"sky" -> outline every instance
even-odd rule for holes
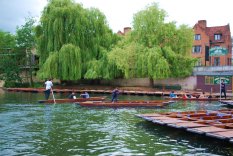
[[[220,26],[230,24],[231,33],[233,30],[233,1],[231,0],[169,0],[75,0],[76,3],[82,3],[84,8],[88,8],[93,7],[98,9],[105,14],[107,20],[109,25],[113,32],[122,31],[124,27],[132,27],[133,15],[139,11],[144,9],[153,2],[158,3],[160,9],[166,10],[168,16],[165,22],[175,21],[178,25],[185,24],[192,27],[200,20],[207,20],[207,27],[216,26]],[[41,15],[42,9],[47,5],[47,0],[0,0],[0,29],[8,32],[15,33],[16,27],[25,24],[25,18],[30,16],[39,19]]]

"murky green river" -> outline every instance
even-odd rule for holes
[[[155,155],[162,156],[184,155],[188,156],[233,155],[233,144],[228,143],[210,138],[189,133],[185,131],[173,129],[156,125],[150,122],[144,121],[143,119],[135,117],[135,114],[171,111],[197,110],[204,109],[213,110],[220,109],[219,103],[215,102],[210,103],[208,102],[178,102],[161,109],[124,108],[119,109],[99,108],[84,108],[74,104],[64,104],[46,105],[37,103],[38,100],[44,99],[44,95],[40,93],[5,92],[0,90],[0,156],[19,155],[28,155],[32,156],[46,155],[63,156],[74,155],[79,156],[98,155],[102,156],[117,155],[142,155],[151,156]],[[155,99],[159,97],[145,96],[138,96],[120,95],[119,99]],[[66,94],[55,93],[55,98],[66,98]],[[109,99],[111,95],[107,95]],[[97,96],[92,94],[90,96]]]

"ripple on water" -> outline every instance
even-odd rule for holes
[[[183,103],[178,103],[165,109],[90,109],[76,106],[72,104],[58,105],[24,104],[12,104],[0,104],[0,155],[99,155],[103,156],[112,155],[159,155],[212,155],[216,154],[229,155],[231,149],[231,145],[221,146],[219,142],[213,143],[205,139],[193,137],[184,132],[167,129],[135,117],[135,114],[156,112],[173,110],[178,111],[186,109]],[[187,110],[197,109],[198,103],[187,103]],[[212,106],[208,103],[207,107],[216,109],[216,105]],[[27,98],[26,94],[21,94],[18,103],[24,96]],[[40,95],[34,94],[36,100]],[[217,149],[213,148],[218,145]]]

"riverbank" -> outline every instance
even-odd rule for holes
[[[116,87],[110,86],[95,86],[91,85],[86,86],[82,85],[84,86],[56,86],[53,88],[53,92],[58,93],[69,93],[73,92],[80,93],[87,92],[92,93],[111,94],[113,89],[116,88]],[[146,87],[117,87],[118,89],[119,90],[121,94],[136,95],[140,95],[159,96],[169,96],[169,95],[172,90],[159,90],[154,88]],[[40,92],[44,92],[44,88],[5,88],[4,90],[10,91],[21,92],[33,92],[35,93]],[[192,94],[193,96],[197,96],[201,94],[201,92],[199,92],[191,90],[177,90],[179,91],[175,91],[175,94],[179,96],[181,96],[184,94]],[[208,96],[212,95],[211,96],[216,98],[220,97],[220,94],[218,93],[212,93],[206,92],[205,95]],[[232,94],[227,93],[227,97],[232,97]]]

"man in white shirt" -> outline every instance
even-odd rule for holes
[[[45,92],[45,96],[46,100],[48,100],[50,95],[51,89],[53,85],[52,80],[50,79],[46,81],[45,84],[46,88]]]

